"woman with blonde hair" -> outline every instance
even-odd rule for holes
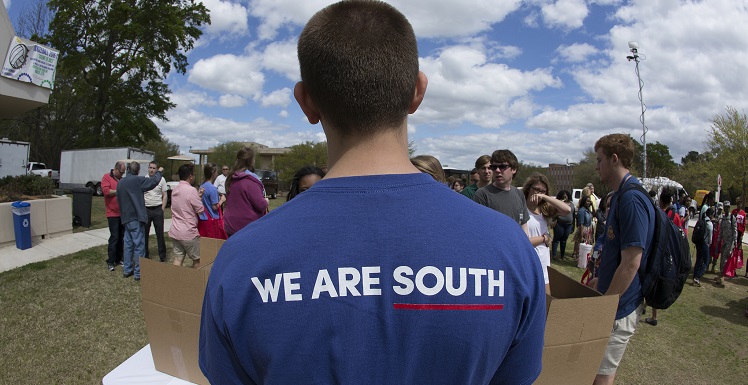
[[[224,229],[229,237],[240,230],[250,223],[258,219],[267,213],[269,202],[263,193],[264,189],[262,182],[250,173],[254,171],[254,151],[249,147],[244,147],[237,152],[236,161],[225,182],[226,196],[226,208],[224,214]]]
[[[426,173],[430,175],[437,181],[442,183],[446,183],[445,175],[442,167],[439,161],[434,157],[430,155],[420,155],[410,159],[411,163],[421,172]]]
[[[560,215],[567,215],[570,211],[569,205],[550,194],[550,185],[546,176],[539,173],[533,173],[525,182],[522,189],[530,215],[530,217],[527,223],[528,227],[529,239],[535,249],[543,268],[543,272],[546,289],[546,293],[550,295],[550,289],[547,269],[550,264],[550,248],[552,241],[549,231],[555,224],[556,218]]]

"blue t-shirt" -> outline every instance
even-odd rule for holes
[[[616,270],[620,264],[621,250],[634,246],[643,248],[641,265],[645,265],[648,252],[648,248],[652,240],[655,216],[654,208],[649,197],[636,190],[631,190],[621,195],[622,188],[628,184],[640,182],[632,175],[628,180],[624,179],[619,188],[611,198],[610,209],[606,224],[605,237],[599,269],[598,286],[598,291],[604,293],[608,290]],[[628,315],[636,309],[642,301],[640,279],[637,273],[628,288],[620,297],[616,315],[616,319],[620,319]]]
[[[207,220],[208,218],[206,213],[210,213],[211,217],[218,220],[219,216],[218,211],[213,209],[213,205],[219,203],[219,196],[217,188],[209,181],[207,181],[200,186],[205,189],[204,190],[202,201],[205,211],[199,214],[199,220]]]
[[[264,383],[287,384],[370,383],[531,384],[540,373],[545,321],[545,295],[542,267],[525,233],[511,218],[465,199],[425,174],[403,174],[322,179],[304,193],[236,233],[223,245],[211,270],[202,308],[199,363],[208,380],[215,384]],[[454,248],[455,243],[481,246],[467,255]]]

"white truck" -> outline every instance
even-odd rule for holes
[[[0,179],[9,176],[20,176],[26,174],[30,149],[30,146],[28,142],[24,142],[9,140],[5,138],[0,139]]]
[[[6,137],[0,140],[0,178],[8,176],[19,176],[29,174],[39,175],[39,176],[52,178],[56,184],[59,182],[59,172],[48,168],[44,163],[36,162],[29,162],[30,144],[27,142],[8,140]]]
[[[102,177],[112,169],[117,161],[137,160],[142,163],[154,159],[155,152],[128,147],[120,147],[118,148],[100,148],[69,150],[62,151],[60,166],[60,188],[69,189],[87,187],[93,190],[96,195],[102,195],[101,182]],[[147,173],[147,164],[140,168]]]

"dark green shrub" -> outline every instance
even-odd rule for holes
[[[23,195],[30,196],[44,196],[52,194],[55,188],[54,182],[51,178],[47,178],[36,175],[25,175],[21,176],[9,176],[0,179],[0,195],[5,195],[9,197],[19,197]]]

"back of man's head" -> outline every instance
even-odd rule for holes
[[[184,164],[179,167],[178,171],[179,179],[183,181],[187,181],[193,174],[193,165],[191,164]]]
[[[398,129],[407,116],[418,78],[418,54],[416,38],[410,23],[399,11],[384,2],[365,0],[349,0],[330,5],[314,15],[303,29],[298,42],[298,56],[302,81],[306,90],[319,111],[324,123],[331,125],[342,135],[369,135],[378,133],[383,129]]]
[[[136,161],[132,161],[130,164],[129,169],[130,167],[130,173],[133,175],[139,175],[140,169],[140,164]]]
[[[633,161],[634,153],[634,144],[629,135],[623,134],[610,134],[600,138],[595,144],[594,150],[602,149],[602,151],[608,159],[614,154],[616,154],[621,164],[624,168],[629,169]]]
[[[667,208],[672,203],[673,197],[673,190],[670,188],[663,188],[661,192],[660,193],[659,202],[660,200],[660,206],[663,208]]]

